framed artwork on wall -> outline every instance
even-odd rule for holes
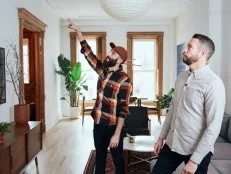
[[[6,84],[5,69],[5,49],[0,47],[0,104],[6,103]]]
[[[177,77],[181,72],[186,70],[186,65],[183,61],[183,52],[186,45],[186,42],[183,43],[178,45],[177,46]]]

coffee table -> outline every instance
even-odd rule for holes
[[[158,157],[154,155],[154,149],[155,137],[153,136],[145,136],[141,135],[143,136],[133,136],[134,140],[134,142],[132,143],[130,142],[128,137],[125,137],[124,140],[123,147],[125,151],[125,172],[127,173],[128,168],[129,166],[137,164],[142,162],[146,162],[150,164],[150,162],[153,158],[154,159]],[[132,156],[133,157],[137,159],[137,161],[130,163],[128,163],[131,156],[131,154],[130,153],[131,151],[140,152],[153,152],[153,156],[152,156],[148,158],[143,158],[136,156]]]

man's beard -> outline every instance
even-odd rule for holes
[[[108,67],[113,67],[117,64],[117,60],[119,59],[111,59],[111,58],[107,56],[104,62],[103,61],[104,66],[110,68]]]
[[[193,56],[189,57],[183,54],[183,62],[187,65],[189,66],[194,63],[197,62],[198,59],[197,56]]]

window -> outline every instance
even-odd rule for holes
[[[156,40],[152,39],[134,39],[132,42],[133,68],[133,95],[139,98],[147,98],[148,100],[152,100],[152,101],[156,99],[156,91],[155,87],[156,75],[157,64],[156,63]]]
[[[86,100],[91,100],[95,98],[96,98],[96,94],[97,90],[96,85],[97,85],[98,75],[92,68],[88,63],[85,58],[83,54],[80,53],[81,46],[78,42],[77,51],[77,61],[81,62],[82,71],[82,75],[85,75],[85,79],[87,79],[88,91],[83,90]],[[86,40],[91,47],[92,51],[96,54],[96,39],[86,39]]]
[[[146,98],[150,101],[156,100],[156,96],[162,94],[163,62],[163,32],[128,32],[127,34],[128,44],[127,49],[128,47],[128,56],[127,71],[128,75],[131,79],[133,84],[133,96],[140,98]]]

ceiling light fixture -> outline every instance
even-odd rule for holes
[[[101,6],[106,13],[110,16],[118,20],[123,21],[128,21],[142,16],[147,12],[150,7],[152,3],[152,0],[99,0]]]

